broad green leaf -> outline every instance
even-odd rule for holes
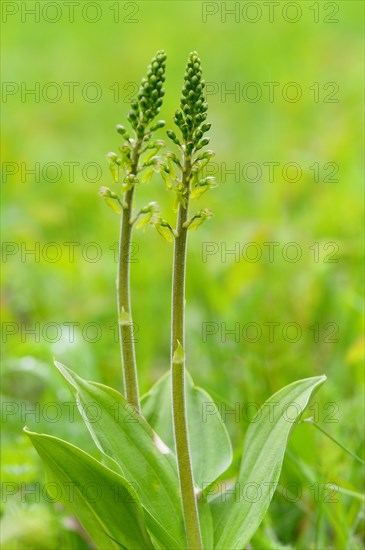
[[[146,517],[146,523],[148,530],[156,548],[163,550],[169,549],[174,550],[180,550],[185,547],[182,543],[178,543],[166,530],[160,522],[155,518],[144,508]]]
[[[203,546],[204,550],[213,550],[214,546],[214,531],[213,520],[210,505],[207,501],[202,499],[202,495],[199,495],[197,500],[198,508],[199,519],[200,523]]]
[[[283,388],[267,400],[260,410],[261,413],[257,421],[249,426],[244,443],[242,463],[237,481],[226,493],[222,493],[211,502],[214,524],[215,536],[215,548],[219,549],[242,550],[251,539],[265,515],[279,479],[288,438],[293,427],[307,406],[311,396],[326,379],[325,375],[297,381]]]
[[[217,408],[212,399],[205,391],[194,385],[191,377],[186,375],[186,397],[190,444],[192,460],[194,482],[197,487],[203,488],[212,483],[229,467],[232,459],[232,450],[230,440],[226,429],[222,421]],[[143,414],[153,428],[171,449],[174,449],[174,442],[172,416],[171,391],[171,377],[168,373],[160,379],[142,399],[141,405]]]
[[[44,463],[48,480],[47,488],[54,500],[60,500],[79,520],[99,549],[109,549],[123,547],[137,549],[154,549],[145,525],[144,513],[134,488],[123,477],[104,466],[88,454],[71,444],[52,436],[31,432],[25,429],[27,435]]]
[[[56,366],[67,381],[75,394],[77,405],[89,431],[100,451],[109,458],[108,466],[118,465],[120,473],[130,482],[136,483],[136,490],[143,506],[155,519],[155,527],[160,523],[160,529],[156,529],[152,534],[157,538],[159,532],[166,531],[174,542],[170,548],[185,546],[185,537],[177,471],[176,458],[170,450],[159,438],[143,417],[125,399],[118,391],[103,385],[86,381],[57,361]]]

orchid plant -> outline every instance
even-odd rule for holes
[[[163,101],[166,58],[165,51],[159,51],[152,60],[128,116],[131,132],[119,124],[116,129],[123,139],[118,152],[107,154],[114,188],[101,187],[100,194],[121,218],[117,289],[119,328],[124,384],[124,393],[96,382],[86,381],[63,364],[55,363],[74,395],[78,408],[99,452],[99,460],[73,445],[56,437],[25,430],[44,464],[48,478],[61,488],[63,504],[75,515],[98,549],[202,549],[241,550],[246,547],[265,516],[278,481],[289,436],[302,417],[312,395],[325,380],[325,375],[297,381],[278,391],[263,404],[259,420],[248,427],[243,447],[241,464],[236,480],[224,481],[224,474],[232,460],[232,448],[228,433],[213,399],[202,389],[196,386],[186,370],[185,360],[188,344],[185,340],[185,282],[188,233],[213,215],[204,207],[191,215],[189,211],[193,200],[217,185],[214,179],[204,175],[204,169],[214,153],[206,148],[209,144],[207,114],[201,63],[196,51],[190,54],[185,72],[180,105],[173,118],[177,129],[166,132],[173,145],[174,151],[165,151],[165,142],[153,136],[166,125],[163,120],[156,120]],[[173,244],[171,367],[141,400],[139,395],[136,356],[134,349],[129,257],[133,229],[147,224],[154,226],[162,236]],[[167,189],[175,195],[176,226],[172,227],[162,216],[158,204],[153,202],[134,211],[134,204],[138,190],[156,172],[164,179]],[[101,413],[97,420],[88,418],[87,409],[90,403],[97,404]],[[259,498],[247,499],[247,487],[259,488]],[[98,487],[98,498],[91,499],[84,487]],[[205,418],[201,414],[208,406],[211,413]]]

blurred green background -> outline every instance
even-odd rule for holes
[[[97,456],[97,452],[77,416],[70,423],[68,406],[71,396],[52,366],[53,356],[89,378],[121,388],[120,353],[115,338],[115,256],[119,219],[96,194],[100,185],[112,185],[104,155],[121,144],[114,125],[125,122],[130,101],[153,53],[163,47],[168,53],[166,95],[161,114],[172,128],[172,116],[178,105],[186,59],[190,50],[199,51],[208,88],[211,147],[217,152],[210,170],[221,184],[191,208],[211,207],[216,216],[190,235],[187,286],[187,363],[194,380],[214,396],[219,406],[247,408],[247,403],[261,403],[274,391],[298,378],[326,373],[328,379],[310,412],[325,430],[356,454],[363,454],[363,197],[363,2],[347,0],[334,2],[291,2],[107,1],[74,3],[74,14],[65,2],[3,2],[3,177],[3,288],[2,305],[3,353],[2,548],[89,548],[88,542],[65,510],[42,495],[44,476],[42,465],[22,431],[22,426],[68,438]],[[264,524],[252,543],[252,548],[362,549],[364,526],[361,466],[334,443],[309,425],[301,425],[290,440],[279,488]],[[134,233],[135,251],[132,278],[140,388],[144,392],[168,369],[172,246],[150,229]],[[138,191],[136,207],[156,199],[170,223],[175,223],[171,197],[158,176]],[[240,422],[226,416],[237,457],[228,475],[235,476],[243,437],[248,425],[247,415],[241,414]],[[201,251],[211,242],[217,252],[204,259]],[[240,258],[224,254],[225,248],[239,250]],[[204,322],[217,332],[204,338]],[[264,243],[276,243],[273,258]],[[340,488],[333,496],[327,484],[335,484]],[[267,163],[277,163],[273,179]],[[269,324],[276,323],[274,337],[269,333]],[[236,327],[240,334],[224,334]],[[258,250],[263,257],[252,262]],[[292,261],[297,249],[302,257]]]

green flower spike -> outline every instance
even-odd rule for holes
[[[215,178],[204,175],[204,169],[215,153],[210,150],[201,151],[210,143],[210,138],[204,135],[211,129],[211,124],[206,122],[208,105],[204,97],[205,82],[202,78],[201,62],[196,52],[192,52],[189,57],[184,77],[180,107],[175,113],[174,121],[181,134],[181,138],[172,130],[167,130],[167,135],[174,144],[180,149],[182,158],[172,152],[165,153],[166,160],[163,166],[160,166],[160,172],[166,184],[167,188],[175,193],[175,211],[177,211],[180,203],[187,211],[189,199],[198,199],[208,190],[217,186]],[[188,228],[191,224],[195,228],[211,216],[200,216],[201,211],[185,223]],[[200,224],[196,223],[199,218]]]
[[[153,58],[148,68],[146,77],[142,79],[137,99],[133,100],[127,118],[132,128],[132,133],[128,132],[124,125],[118,124],[116,128],[118,133],[124,140],[119,148],[118,154],[112,152],[107,155],[109,166],[114,183],[119,185],[120,199],[115,192],[105,187],[101,189],[100,194],[108,204],[117,212],[122,212],[118,262],[117,289],[119,319],[124,318],[132,319],[130,292],[130,263],[129,252],[132,240],[132,232],[134,223],[141,214],[145,215],[145,220],[138,224],[143,225],[151,222],[154,218],[157,207],[151,204],[134,215],[133,210],[135,188],[142,183],[148,182],[154,171],[158,171],[161,161],[156,155],[160,149],[164,146],[164,142],[153,137],[153,132],[165,126],[165,120],[155,120],[160,110],[165,92],[163,85],[165,78],[166,54],[162,49]],[[133,321],[129,323],[119,323],[119,336],[121,348],[125,394],[127,400],[139,411],[139,397],[137,373],[133,333]]]

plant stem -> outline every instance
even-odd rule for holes
[[[125,193],[123,204],[124,203],[121,221],[118,266],[117,288],[119,337],[122,361],[125,396],[128,402],[132,404],[139,412],[140,406],[134,340],[134,327],[132,317],[130,291],[130,260],[132,229],[131,221],[133,204],[134,190],[134,186]],[[131,173],[136,176],[140,154],[141,141],[137,139],[132,154]]]
[[[172,301],[172,337],[171,346],[172,380],[172,397],[174,432],[179,478],[188,548],[196,550],[202,549],[202,544],[196,499],[195,498],[191,459],[190,455],[185,393],[185,357],[179,358],[176,352],[180,343],[184,351],[185,329],[185,285],[186,263],[187,229],[184,225],[188,218],[189,198],[189,188],[191,173],[191,158],[186,155],[184,164],[183,179],[183,184],[186,190],[186,205],[179,204],[174,251]]]
[[[357,461],[363,465],[365,465],[365,461],[349,449],[343,445],[333,437],[325,430],[321,427],[312,419],[307,419],[301,422],[306,423],[308,423],[312,425],[317,429],[320,431],[346,452],[348,454]]]

